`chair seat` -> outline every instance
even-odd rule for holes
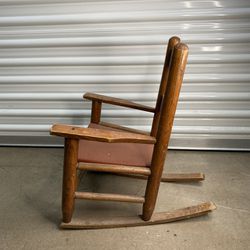
[[[152,155],[153,151],[153,145],[149,144],[127,143],[110,143],[93,141],[85,140],[80,140],[79,144],[78,161],[81,162],[87,162],[109,164],[114,164],[132,166],[145,166],[149,167],[151,164]],[[92,128],[112,130],[120,131],[121,130],[111,128],[98,124],[90,123],[89,127]]]

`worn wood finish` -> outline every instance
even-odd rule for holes
[[[205,180],[205,175],[202,173],[170,173],[168,174],[162,174],[161,178],[161,182],[194,182],[201,181]],[[147,175],[131,173],[130,174],[126,173],[115,173],[115,174],[123,176],[128,177],[147,180],[148,178],[148,176]]]
[[[162,174],[165,159],[167,151],[177,104],[188,54],[188,47],[180,42],[179,37],[173,37],[169,41],[160,87],[155,108],[150,107],[129,101],[91,93],[86,93],[83,97],[92,101],[91,123],[101,124],[105,128],[101,129],[76,127],[58,124],[53,126],[51,130],[51,134],[66,137],[65,144],[65,157],[63,187],[63,222],[60,228],[105,228],[131,226],[138,226],[151,225],[170,222],[185,219],[202,215],[212,211],[216,208],[214,204],[210,202],[204,203],[191,207],[180,209],[170,212],[159,213],[153,214],[158,193],[160,182],[176,182],[201,181],[205,178],[202,173],[178,174]],[[119,142],[144,143],[155,144],[150,168],[92,163],[81,163],[77,166],[79,170],[108,172],[120,175],[143,179],[147,179],[147,185],[144,197],[128,195],[99,193],[81,192],[76,192],[76,181],[75,179],[78,143],[79,138],[80,139],[114,143]],[[102,220],[98,217],[98,221],[88,220],[88,218],[84,221],[74,220],[70,222],[74,206],[74,199],[80,199],[129,202],[143,203],[143,212],[141,217],[118,218],[114,219]],[[136,130],[113,124],[100,121],[101,113],[102,103],[106,103],[140,110],[154,113],[151,133]],[[113,129],[108,131],[108,127]]]
[[[149,174],[150,176],[151,172],[150,168],[144,167],[129,166],[121,165],[115,165],[107,164],[109,165],[104,164],[94,163],[81,163],[83,162],[79,163],[77,168],[80,170],[84,170],[102,172],[121,173],[139,174],[148,176]]]
[[[92,101],[91,117],[91,122],[94,123],[99,123],[100,121],[101,116],[102,102],[96,101]]]
[[[148,112],[153,112],[154,114],[155,108],[140,104],[130,101],[118,98],[111,97],[97,94],[93,93],[85,93],[83,97],[86,99],[94,101],[97,101],[109,104],[126,107],[140,110]]]
[[[115,129],[128,132],[139,134],[150,135],[150,133],[145,131],[135,129],[122,126],[111,123],[101,121],[100,123],[99,121],[99,124],[105,126],[105,127],[109,127]]]
[[[83,220],[75,218],[69,223],[61,223],[60,227],[63,229],[101,229],[108,228],[131,227],[140,226],[153,225],[167,223],[188,219],[201,216],[206,214],[216,209],[216,206],[211,202],[205,202],[198,205],[175,210],[167,212],[154,213],[151,219],[147,221],[141,220],[140,216],[122,217],[111,218],[109,219],[105,218],[101,219],[98,216],[98,219],[92,218],[91,219],[87,218]]]
[[[126,132],[115,131],[99,129],[89,128],[85,128],[67,125],[60,124],[56,124],[52,126],[50,133],[53,135],[63,136],[63,137],[79,139],[92,140],[97,141],[114,143],[119,142],[144,143],[147,144],[153,144],[157,141],[154,137],[147,135],[138,134]]]
[[[71,221],[72,216],[74,208],[74,196],[76,188],[77,182],[77,176],[76,169],[77,165],[78,145],[78,141],[77,139],[73,139],[65,138],[64,159],[63,180],[62,205],[63,222],[67,223]]]
[[[75,192],[75,198],[78,199],[96,200],[103,201],[112,201],[127,202],[140,203],[144,203],[145,200],[144,197],[128,195],[114,194],[101,193],[85,192]]]
[[[186,64],[187,60],[188,52],[188,48],[185,44],[181,44],[176,45],[174,49],[170,69],[170,71],[167,83],[166,91],[163,102],[162,107],[162,113],[160,118],[158,131],[156,136],[157,140],[154,148],[151,166],[151,174],[148,180],[145,196],[145,202],[143,208],[143,214],[142,218],[145,220],[150,220],[155,206],[156,201],[162,173],[165,159],[167,151],[169,141],[172,129],[176,108],[181,87]]]
[[[169,72],[170,64],[172,56],[173,51],[175,46],[180,43],[180,38],[176,37],[173,37],[169,39],[166,55],[161,81],[158,94],[155,110],[155,112],[152,125],[151,134],[152,136],[156,136],[157,134],[160,118],[162,106],[162,102],[165,94],[167,83]]]

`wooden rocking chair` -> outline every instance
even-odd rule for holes
[[[91,93],[85,93],[84,98],[92,101],[92,105],[91,122],[88,128],[57,124],[53,125],[50,134],[65,137],[64,167],[63,176],[62,209],[63,216],[61,228],[79,228],[83,229],[121,227],[148,225],[165,223],[199,216],[209,213],[217,207],[211,202],[207,202],[192,206],[168,212],[153,213],[158,193],[159,187],[161,181],[172,182],[195,181],[200,181],[204,180],[204,175],[200,173],[180,174],[162,174],[170,136],[182,81],[187,60],[188,48],[185,44],[181,43],[179,37],[172,37],[169,41],[160,87],[157,100],[155,107],[150,107],[129,101]],[[82,170],[107,172],[139,178],[147,179],[147,185],[144,197],[128,195],[81,192],[77,192],[77,172]],[[80,199],[112,201],[143,203],[143,212],[141,216],[115,218],[111,220],[100,220],[96,222],[87,220],[82,221],[76,218],[72,218],[75,199]],[[126,107],[154,113],[151,133],[132,129],[100,121],[101,113],[102,103]]]

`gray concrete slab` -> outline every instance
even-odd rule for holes
[[[250,249],[250,198],[249,194],[250,188],[250,153],[222,152],[169,151],[165,171],[200,172],[206,173],[206,180],[201,184],[183,184],[165,183],[161,185],[156,211],[165,211],[195,204],[199,202],[210,200],[215,202],[218,209],[210,215],[185,221],[153,226],[115,229],[63,231],[58,229],[61,215],[60,210],[63,151],[62,149],[43,148],[1,148],[0,149],[0,249],[93,249],[244,249]],[[80,186],[81,190],[143,194],[146,181],[137,181],[133,179],[105,174],[95,174],[89,173],[83,176]],[[105,202],[77,201],[77,213],[83,213],[87,216],[96,216],[96,214],[104,213],[108,216],[114,215],[137,214],[141,210],[139,205],[109,203]]]

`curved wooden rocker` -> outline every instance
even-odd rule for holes
[[[67,223],[62,222],[59,228],[66,229],[98,229],[111,228],[128,227],[141,226],[154,225],[173,222],[201,216],[213,211],[217,207],[211,202],[206,202],[198,205],[184,208],[175,210],[168,212],[159,212],[153,214],[150,220],[146,221],[142,220],[141,216],[121,217],[115,217],[111,219],[104,218],[100,219],[98,216],[98,220],[93,220],[93,218],[89,219],[87,218],[83,220],[76,219],[72,218],[71,222]]]
[[[62,208],[63,220],[61,228],[83,229],[137,226],[158,224],[181,220],[199,216],[209,213],[217,207],[211,202],[207,202],[169,212],[153,213],[155,206],[159,188],[160,182],[171,182],[200,181],[204,180],[204,174],[200,173],[178,173],[162,174],[170,136],[179,95],[181,87],[188,54],[188,48],[185,44],[181,43],[179,37],[172,37],[169,42],[160,87],[156,104],[154,108],[139,104],[129,101],[91,93],[85,93],[84,98],[92,101],[92,105],[91,122],[88,128],[79,127],[59,124],[53,125],[51,129],[51,134],[65,137],[64,169],[63,174]],[[82,192],[77,192],[77,171],[93,171],[106,172],[136,178],[147,179],[146,191],[144,196]],[[143,211],[142,216],[114,218],[110,220],[100,219],[97,221],[87,219],[81,220],[72,217],[74,208],[75,199],[82,199],[106,201],[134,202],[143,204]],[[149,133],[101,121],[101,113],[102,103],[121,106],[136,109],[154,114],[151,132]]]

